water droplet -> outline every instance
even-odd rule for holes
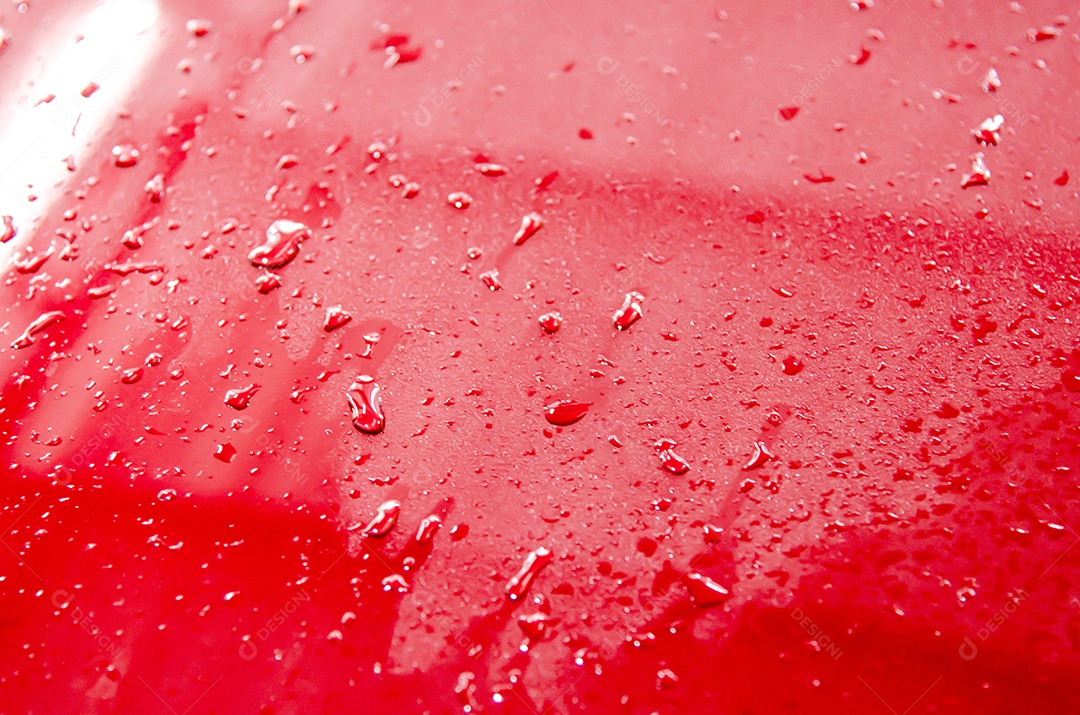
[[[849,56],[849,58],[852,63],[858,66],[865,64],[869,59],[871,54],[870,49],[865,45],[860,48],[860,52],[856,55]]]
[[[627,329],[643,316],[642,304],[644,300],[644,295],[635,291],[626,294],[623,304],[613,315],[613,323],[616,328],[621,331]]]
[[[260,293],[265,295],[282,285],[281,279],[278,275],[267,272],[260,275],[255,282],[257,288]]]
[[[527,554],[521,569],[517,574],[510,579],[506,587],[506,592],[510,601],[517,602],[526,594],[531,584],[544,568],[553,562],[554,558],[551,551],[543,546]]]
[[[17,230],[14,225],[12,216],[8,215],[0,216],[0,243],[6,243],[17,235]]]
[[[483,176],[490,177],[499,177],[504,175],[508,172],[505,166],[498,164],[484,162],[486,163],[477,163],[476,168]]]
[[[660,440],[654,445],[658,452],[658,456],[661,462],[662,468],[675,475],[680,475],[684,474],[690,470],[690,464],[682,457],[674,452],[674,447],[678,444],[673,440],[666,438]]]
[[[782,119],[786,121],[790,121],[796,116],[799,111],[799,107],[791,106],[786,107],[779,108],[779,114]]]
[[[312,238],[312,231],[302,223],[284,219],[280,219],[271,223],[266,232],[266,241],[248,254],[248,258],[254,266],[270,268],[279,268],[285,266],[295,258],[299,251],[300,242]]]
[[[156,203],[161,201],[165,193],[164,178],[164,174],[158,173],[144,184],[144,191],[150,201]]]
[[[754,443],[754,450],[749,460],[743,467],[744,470],[752,470],[763,466],[774,457],[765,444],[759,441]]]
[[[230,463],[238,451],[230,443],[225,443],[216,445],[214,457],[219,460],[225,463]]]
[[[1065,169],[1062,174],[1054,180],[1055,185],[1060,186],[1064,186],[1068,184],[1069,180],[1069,172]]]
[[[569,426],[580,420],[588,413],[591,403],[568,400],[556,400],[545,405],[544,411],[545,419],[551,424],[557,426]]]
[[[997,146],[1000,139],[1000,131],[1004,122],[1004,117],[999,114],[985,120],[973,131],[976,141],[985,146]]]
[[[538,192],[549,187],[559,176],[559,172],[556,170],[536,179],[534,183]]]
[[[529,640],[536,641],[540,640],[544,637],[548,630],[549,626],[554,624],[559,619],[553,619],[549,615],[538,612],[527,616],[523,616],[518,619],[518,625]]]
[[[586,128],[579,129],[579,137],[584,140],[589,140],[593,139],[594,135],[590,130]]]
[[[437,515],[429,515],[423,519],[417,529],[416,538],[417,543],[424,545],[432,543],[436,534],[442,525],[442,519]]]
[[[973,157],[970,173],[963,174],[961,188],[966,189],[973,186],[988,185],[991,175],[989,170],[984,163],[984,154],[980,152]]]
[[[129,168],[134,166],[138,163],[139,151],[135,146],[129,143],[115,145],[112,149],[113,162],[116,167],[123,168]]]
[[[124,371],[121,376],[121,382],[124,384],[136,384],[143,376],[144,372],[141,367],[136,367]]]
[[[167,488],[159,491],[156,498],[160,501],[167,502],[175,500],[178,495],[177,489]]]
[[[361,532],[364,536],[381,538],[386,536],[390,532],[397,522],[401,511],[401,505],[399,501],[395,500],[389,500],[380,505],[374,518],[367,524],[363,527]],[[351,527],[349,531],[356,530],[357,527]]]
[[[489,290],[493,291],[501,289],[502,285],[499,279],[499,274],[498,270],[493,268],[493,269],[486,271],[480,275],[480,280]]]
[[[186,28],[189,33],[196,37],[202,37],[208,34],[212,29],[212,25],[208,20],[202,19],[189,19],[186,24]]]
[[[315,48],[310,45],[303,45],[299,44],[291,47],[289,53],[291,58],[299,64],[302,64],[312,57],[315,52]]]
[[[385,428],[385,419],[381,404],[381,390],[372,376],[362,375],[350,386],[347,396],[351,411],[353,424],[359,431],[368,434],[377,434]]]
[[[344,325],[352,320],[352,316],[339,305],[335,305],[328,308],[323,327],[326,333]]]
[[[544,220],[538,213],[532,212],[523,217],[521,225],[514,238],[514,245],[520,246],[544,226]]]
[[[261,386],[257,384],[253,384],[246,387],[229,390],[225,396],[225,403],[234,409],[239,410],[247,409],[251,398],[257,393]]]
[[[543,330],[549,334],[555,334],[560,328],[563,321],[561,314],[558,312],[553,311],[544,314],[539,317],[539,323]]]
[[[1001,81],[998,73],[995,68],[990,68],[980,82],[980,86],[984,92],[989,93],[996,92],[1001,86]]]
[[[800,373],[804,368],[804,363],[796,357],[788,355],[782,362],[782,369],[785,374],[794,376]]]
[[[724,602],[730,595],[729,591],[708,577],[698,573],[693,572],[686,575],[685,580],[691,599],[695,606],[705,608],[715,606]]]
[[[60,311],[50,311],[42,314],[32,321],[20,336],[11,344],[13,349],[19,349],[27,347],[33,344],[35,337],[50,326],[65,319],[66,315]]]
[[[447,203],[454,208],[461,210],[467,209],[471,205],[472,197],[468,194],[464,192],[451,192],[447,198]]]
[[[1051,40],[1061,35],[1061,30],[1055,26],[1047,25],[1039,28],[1031,28],[1028,32],[1028,37],[1031,42],[1039,42]]]

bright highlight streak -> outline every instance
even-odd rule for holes
[[[16,247],[23,244],[63,190],[68,174],[64,160],[73,156],[77,165],[95,147],[96,139],[113,111],[129,97],[144,67],[151,58],[159,10],[155,0],[107,0],[89,12],[73,18],[64,30],[44,39],[32,55],[42,58],[42,63],[28,66],[18,86],[30,88],[29,100],[10,108],[0,120],[0,214],[11,215],[20,235],[0,248],[0,265],[6,264]],[[86,98],[81,92],[93,83],[101,87]],[[39,101],[55,94],[49,103]]]

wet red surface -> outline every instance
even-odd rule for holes
[[[92,3],[36,2],[4,10],[0,114],[5,230],[0,336],[0,457],[0,712],[778,713],[1077,712],[1080,442],[1077,229],[1078,22],[1056,3],[1001,4],[734,3],[726,8],[529,3],[416,6],[315,1],[248,6],[163,2],[133,55],[114,37],[98,59],[70,69],[71,97],[36,77],[75,42]],[[60,177],[36,184],[9,136],[45,155]],[[975,130],[1002,114],[995,145]],[[85,29],[88,46],[122,26]]]

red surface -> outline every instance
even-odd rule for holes
[[[775,713],[1071,713],[1080,709],[1078,438],[1080,363],[1077,193],[1078,27],[1064,3],[880,3],[854,13],[847,3],[731,3],[728,7],[531,2],[412,5],[313,0],[296,16],[280,4],[164,3],[136,84],[99,133],[76,136],[80,148],[63,183],[30,187],[8,170],[5,198],[42,217],[11,238],[0,311],[2,464],[0,483],[0,711],[9,712]],[[4,9],[0,127],[54,91],[23,78],[75,40],[68,23],[92,6],[80,0]],[[301,221],[313,231],[273,279],[248,258],[277,220]],[[346,394],[360,374],[376,379],[386,426],[375,435],[355,429]],[[544,418],[554,400],[590,405],[581,419],[560,428]],[[641,293],[641,318],[621,331],[612,320],[629,293]],[[997,113],[1006,119],[997,146],[980,146],[972,132]],[[10,347],[41,314],[63,312],[24,348]],[[991,174],[988,184],[960,188],[979,151]],[[536,212],[544,227],[515,246],[524,218]],[[533,576],[525,597],[508,599],[516,574]],[[538,319],[556,310],[563,324],[550,334]],[[1001,78],[995,93],[979,87],[992,66]],[[107,77],[82,106],[110,97]],[[227,403],[228,392],[250,395],[243,411]],[[353,319],[324,330],[337,307]]]

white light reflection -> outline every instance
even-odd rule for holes
[[[152,57],[159,10],[156,0],[107,0],[89,11],[69,18],[56,32],[44,37],[28,56],[38,58],[34,64],[24,66],[17,86],[30,90],[0,115],[0,214],[11,215],[19,233],[15,240],[0,246],[0,265],[6,265],[16,247],[24,243],[64,188],[69,175],[64,160],[71,155],[77,164],[94,148],[102,130],[128,98],[145,65]],[[88,98],[81,94],[92,82],[100,87]],[[55,94],[50,102],[39,101]]]

